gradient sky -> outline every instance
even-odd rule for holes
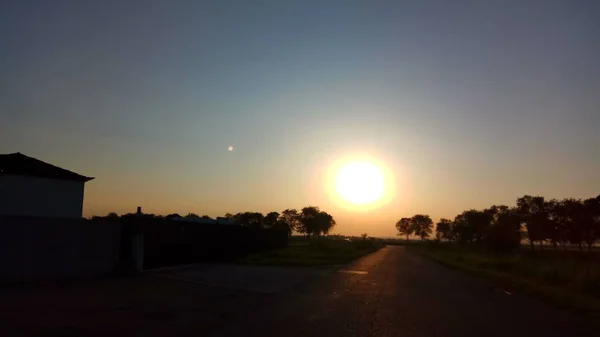
[[[512,204],[525,193],[553,197],[590,197],[600,194],[600,11],[598,1],[509,0],[369,1],[340,0],[270,1],[115,1],[16,1],[0,3],[0,153],[20,152],[97,179],[87,183],[83,215],[132,212],[139,204],[145,211],[165,214],[173,212],[215,215],[248,210],[265,212],[316,204],[337,218],[336,232],[346,234],[395,235],[394,221],[421,211],[435,218],[452,217],[464,209],[485,207],[495,204]],[[394,173],[396,198],[376,211],[357,213],[338,208],[325,192],[324,173],[336,157],[366,153]]]

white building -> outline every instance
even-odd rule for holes
[[[0,215],[16,215],[46,217],[77,218],[82,217],[84,190],[85,183],[93,179],[78,174],[24,155],[20,153],[0,155]]]

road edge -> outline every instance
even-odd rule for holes
[[[588,297],[581,294],[570,292],[561,288],[540,284],[528,279],[523,278],[515,275],[477,268],[462,264],[451,259],[445,259],[439,256],[432,254],[425,250],[414,247],[406,247],[414,252],[450,269],[455,269],[464,272],[473,276],[482,278],[492,283],[505,291],[521,295],[531,296],[557,308],[565,310],[579,316],[600,320],[600,301]]]

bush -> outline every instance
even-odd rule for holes
[[[505,253],[512,252],[519,248],[520,246],[521,237],[518,229],[513,228],[510,226],[497,224],[490,227],[487,232],[485,236],[485,241],[488,248],[495,252],[500,253]]]

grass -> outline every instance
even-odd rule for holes
[[[600,317],[600,264],[596,261],[587,261],[583,259],[575,259],[571,257],[561,258],[557,256],[545,254],[534,254],[522,252],[518,254],[506,255],[496,255],[481,248],[456,245],[438,244],[422,244],[411,248],[449,267],[459,269],[472,274],[485,277],[502,287],[511,291],[533,295],[549,303],[576,313],[589,314]]]
[[[263,252],[251,255],[237,261],[238,263],[260,265],[291,265],[300,266],[329,265],[342,264],[373,252],[384,246],[374,241],[368,240],[355,240],[349,241],[341,239],[318,238],[314,238],[309,240],[305,240],[298,239],[291,241],[288,247],[284,249]]]

